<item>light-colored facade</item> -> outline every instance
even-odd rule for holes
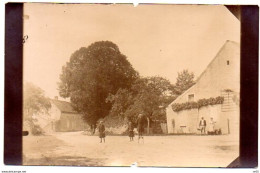
[[[221,128],[222,134],[234,134],[238,135],[239,131],[239,104],[240,82],[240,46],[238,43],[231,41],[227,41],[222,47],[215,57],[200,76],[194,85],[189,89],[181,95],[169,105],[166,110],[167,116],[167,125],[168,133],[198,133],[199,122],[202,116],[206,120],[207,124],[209,122],[211,117],[216,121],[215,128],[220,130]],[[201,99],[206,99],[220,97],[224,98],[224,102],[222,104],[218,104],[205,106],[198,108],[188,109],[180,111],[173,111],[172,105],[176,103],[184,103],[193,101],[196,102]],[[207,126],[206,129],[207,132]]]

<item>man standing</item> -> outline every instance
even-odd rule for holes
[[[143,135],[144,131],[144,118],[142,114],[139,114],[137,119],[137,123],[138,137],[138,142],[139,144],[139,139],[143,139],[143,143],[144,141]]]
[[[204,120],[203,116],[200,121],[199,126],[201,130],[201,134],[206,134],[205,130],[206,128],[206,120]]]

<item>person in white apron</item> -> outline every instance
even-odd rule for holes
[[[209,134],[214,134],[215,132],[215,125],[216,121],[215,123],[212,117],[211,118],[209,124],[208,130]]]

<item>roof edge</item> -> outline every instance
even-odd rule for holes
[[[223,49],[224,49],[225,45],[229,42],[239,45],[240,45],[240,44],[234,41],[228,40],[225,41],[225,42],[221,47],[214,57],[206,67],[205,69],[198,78],[197,81],[199,81],[208,68],[215,60]]]
[[[228,40],[225,41],[225,42],[221,47],[214,57],[206,67],[205,69],[200,75],[196,81],[196,83],[191,87],[183,93],[180,95],[173,101],[167,106],[167,108],[175,102],[176,102],[178,98],[182,97],[184,95],[193,88],[194,88],[197,83],[197,81],[199,81],[203,75],[204,75],[206,71],[209,67],[215,60],[223,49],[224,49],[225,45],[229,42],[233,43],[237,45],[240,45],[240,43],[234,41]]]

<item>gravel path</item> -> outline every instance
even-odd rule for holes
[[[106,136],[106,143],[99,143],[99,138],[96,136],[92,136],[82,135],[82,132],[68,132],[66,133],[55,133],[50,137],[55,139],[52,144],[58,143],[50,149],[50,147],[42,148],[40,151],[33,154],[29,146],[29,145],[34,146],[34,151],[37,146],[37,137],[24,137],[24,150],[24,154],[26,157],[25,165],[71,165],[94,166],[129,166],[136,162],[137,162],[138,166],[151,166],[198,167],[227,167],[232,161],[238,157],[239,149],[239,141],[233,137],[224,135],[222,136],[144,136],[144,143],[138,143],[136,136],[134,142],[129,142],[129,138],[126,136]],[[41,138],[49,138],[47,136]]]

